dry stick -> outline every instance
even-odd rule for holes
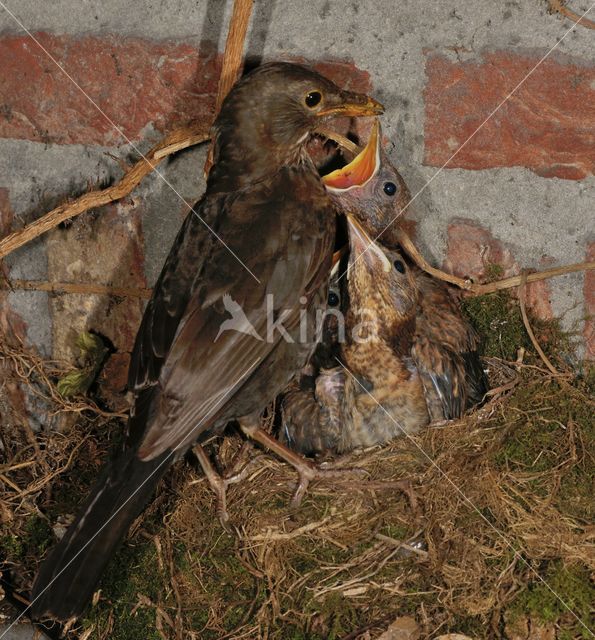
[[[425,259],[417,249],[408,234],[402,229],[398,229],[396,234],[398,242],[416,264],[420,268],[431,275],[439,279],[455,285],[463,289],[472,291],[479,285],[475,285],[469,280],[463,279],[451,274],[446,273],[438,269],[431,266]]]
[[[528,283],[576,272],[587,271],[595,269],[595,261],[585,262],[577,263],[526,274],[526,282]],[[501,280],[483,284],[472,285],[471,290],[478,295],[489,293],[504,289],[515,287],[521,285],[523,276],[514,276]]]
[[[242,65],[244,44],[247,31],[253,6],[253,0],[235,0],[223,60],[223,67],[219,82],[215,114],[218,114],[223,101],[239,77]]]
[[[581,16],[572,10],[566,7],[563,0],[548,0],[550,12],[556,12],[570,19],[576,23],[581,25],[590,29],[595,29],[595,22],[586,18]]]
[[[63,204],[22,229],[7,236],[0,241],[0,259],[63,222],[80,214],[89,209],[102,206],[122,198],[130,193],[166,156],[188,147],[209,140],[208,129],[210,123],[176,129],[154,147],[126,173],[120,182],[106,189],[89,192],[72,202]],[[235,0],[225,51],[217,100],[217,114],[221,102],[237,78],[241,66],[244,41],[254,0]]]
[[[436,278],[453,284],[476,295],[481,295],[520,286],[523,276],[514,276],[484,284],[477,284],[470,281],[442,271],[431,266],[419,252],[409,236],[403,229],[397,229],[397,239],[403,248],[416,264],[420,268]],[[524,275],[527,282],[533,282],[571,273],[595,269],[595,261],[570,264]]]
[[[120,182],[108,188],[89,192],[71,202],[62,204],[47,214],[21,229],[8,235],[0,241],[0,259],[63,222],[72,218],[92,208],[99,207],[120,199],[129,194],[140,182],[147,175],[152,172],[165,156],[157,158],[155,154],[162,150],[174,147],[179,148],[179,143],[197,144],[209,139],[203,124],[177,129],[167,136],[129,169]]]
[[[224,53],[222,72],[219,81],[215,112],[215,117],[219,113],[222,103],[234,84],[240,76],[243,63],[243,53],[246,35],[253,7],[253,0],[234,0],[233,10]],[[211,145],[208,152],[204,167],[204,174],[206,178],[213,163],[213,146]]]
[[[69,293],[70,294],[84,294],[107,295],[131,298],[138,298],[149,299],[153,290],[146,288],[115,287],[107,285],[79,283],[68,283],[41,281],[18,280],[7,281],[10,288],[39,291],[44,291],[59,294]]]
[[[519,304],[524,325],[533,345],[550,372],[555,376],[559,376],[560,374],[555,368],[545,354],[536,338],[529,321],[527,314],[525,301],[526,291],[527,273],[523,271],[520,277],[521,280],[519,286]]]

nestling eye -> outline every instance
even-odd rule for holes
[[[305,99],[305,103],[308,108],[313,108],[317,106],[320,102],[322,98],[321,92],[317,91],[311,91],[306,95]]]
[[[397,187],[395,183],[389,181],[384,183],[383,188],[384,193],[388,195],[388,196],[392,196],[396,193],[397,189]]]
[[[328,301],[328,306],[333,307],[334,307],[338,306],[339,302],[340,301],[339,296],[336,292],[332,291],[329,291],[328,298],[327,303]]]
[[[393,264],[395,268],[398,272],[403,274],[406,271],[404,263],[400,260],[395,260]]]

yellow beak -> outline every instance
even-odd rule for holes
[[[392,268],[391,262],[385,254],[380,245],[371,238],[356,218],[348,213],[346,217],[347,218],[350,248],[350,260],[358,260],[361,258],[368,267],[372,269],[379,263],[384,271],[388,273]]]
[[[339,105],[326,108],[316,113],[316,116],[321,117],[329,116],[338,117],[356,117],[381,115],[384,111],[384,106],[373,98],[366,96],[364,101],[360,94],[346,94],[354,97],[353,101],[346,100],[345,102]]]

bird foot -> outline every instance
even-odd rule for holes
[[[216,512],[222,527],[228,531],[232,531],[229,522],[230,518],[227,509],[227,489],[230,485],[235,484],[243,480],[248,474],[253,466],[254,462],[258,460],[259,456],[253,458],[244,463],[238,471],[234,473],[234,470],[240,466],[239,463],[243,461],[246,449],[243,447],[232,463],[231,468],[222,476],[217,473],[202,446],[196,445],[193,450],[199,461],[211,488],[215,495],[216,505]]]
[[[290,503],[293,508],[300,505],[311,481],[325,479],[335,479],[348,474],[356,474],[367,475],[366,470],[354,468],[334,468],[330,466],[337,463],[323,463],[317,465],[289,448],[258,426],[252,423],[240,421],[240,426],[247,436],[264,446],[294,467],[298,471],[299,481]]]
[[[330,463],[322,463],[318,465],[314,464],[304,458],[299,465],[292,461],[289,462],[298,470],[299,481],[291,500],[291,507],[298,507],[301,503],[311,481],[316,480],[334,480],[349,476],[353,477],[354,475],[367,476],[368,472],[363,469],[354,467],[330,468]]]

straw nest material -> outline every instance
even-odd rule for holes
[[[592,578],[595,569],[593,515],[594,400],[595,374],[551,376],[529,352],[520,360],[486,357],[493,390],[486,404],[459,421],[433,427],[414,438],[397,440],[389,446],[354,453],[329,464],[359,471],[312,485],[299,509],[288,507],[297,476],[292,468],[257,448],[246,449],[235,430],[209,444],[210,453],[222,471],[238,465],[237,454],[249,464],[247,476],[227,491],[232,531],[225,531],[217,519],[213,495],[191,456],[177,465],[159,487],[156,499],[132,528],[126,542],[110,566],[86,618],[65,633],[69,637],[125,639],[130,638],[419,638],[457,632],[472,638],[587,638],[595,593]],[[89,395],[66,400],[55,386],[73,367],[42,360],[24,347],[2,341],[0,355],[4,374],[0,508],[4,590],[14,598],[27,593],[40,561],[68,523],[100,467],[106,452],[123,434],[123,398],[106,398],[96,384]],[[27,404],[42,412],[47,427],[36,432],[18,409],[17,391],[27,385]],[[388,626],[410,621],[410,635],[388,635]]]

